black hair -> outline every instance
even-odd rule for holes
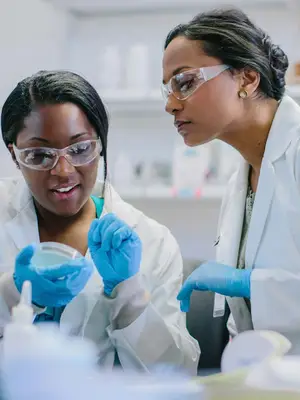
[[[1,116],[1,127],[3,140],[6,146],[10,144],[16,144],[17,136],[24,127],[24,120],[38,106],[53,104],[61,104],[69,102],[75,104],[83,111],[94,128],[98,137],[101,141],[102,146],[102,150],[101,154],[104,159],[104,180],[106,180],[107,174],[107,139],[109,123],[108,122],[108,116],[102,101],[94,87],[81,76],[72,72],[60,70],[54,71],[41,71],[21,81],[17,85],[8,97],[3,106]]]
[[[180,24],[170,31],[165,41],[164,49],[166,49],[172,40],[179,36],[183,36],[190,40],[196,40],[202,42],[205,53],[210,56],[217,58],[234,70],[250,69],[260,73],[259,93],[265,97],[272,98],[279,100],[283,97],[285,90],[285,74],[289,64],[287,56],[279,46],[273,44],[268,34],[258,27],[239,9],[234,8],[232,9],[218,9],[208,12],[201,13],[196,16],[189,22],[185,24]]]

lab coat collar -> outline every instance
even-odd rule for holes
[[[216,253],[218,261],[230,265],[236,265],[239,249],[244,213],[245,202],[247,191],[247,186],[245,183],[248,179],[249,167],[248,163],[242,158],[236,173],[231,179],[232,183],[229,187],[228,200],[224,212],[220,217],[222,221],[220,226],[219,235]]]
[[[254,206],[252,212],[246,251],[246,267],[253,267],[260,243],[263,232],[268,216],[275,189],[275,175],[274,162],[280,158],[286,151],[293,139],[295,132],[299,130],[300,120],[299,106],[289,97],[285,96],[282,100],[275,115],[271,129],[269,134],[263,159],[260,174],[256,196]]]
[[[11,191],[10,195],[11,203],[10,213],[12,217],[4,224],[7,232],[19,250],[32,243],[39,243],[39,233],[36,213],[31,193],[23,178],[19,179],[11,179]],[[106,182],[105,186],[104,195],[105,201],[103,211],[101,217],[108,213],[113,213],[125,221],[128,225],[134,229],[137,225],[139,218],[142,214],[136,210],[131,206],[123,201],[110,184]],[[103,196],[103,182],[97,181],[93,190],[92,194],[101,197]]]
[[[291,142],[293,138],[295,132],[299,127],[300,123],[300,119],[299,106],[293,99],[288,96],[284,96],[280,103],[274,118],[268,137],[265,150],[264,157],[272,162],[273,162],[279,158],[284,154]]]

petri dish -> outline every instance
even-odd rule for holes
[[[32,263],[38,267],[42,268],[52,266],[50,265],[62,264],[74,259],[78,259],[84,256],[79,252],[70,246],[55,242],[43,242],[38,245],[35,251],[34,255],[32,259]]]

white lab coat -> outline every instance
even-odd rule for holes
[[[226,298],[232,314],[228,324],[231,335],[250,329],[262,330],[266,329],[273,330],[281,333],[291,340],[294,353],[300,354],[300,108],[290,97],[285,96],[282,100],[276,113],[268,138],[264,155],[250,224],[246,249],[246,268],[253,268],[251,279],[251,315],[243,298]],[[238,255],[245,208],[245,200],[247,191],[249,166],[243,159],[238,169],[231,179],[221,209],[219,224],[216,254],[217,261],[236,267]]]
[[[106,185],[104,213],[112,212],[133,227],[140,237],[143,245],[142,261],[139,274],[117,286],[115,298],[108,298],[103,295],[103,283],[96,269],[85,288],[65,309],[61,317],[60,328],[69,334],[86,337],[94,341],[99,349],[99,364],[108,368],[113,368],[116,350],[123,369],[147,370],[158,363],[171,364],[186,369],[195,375],[200,352],[198,344],[187,332],[185,316],[180,310],[176,296],[182,284],[182,258],[176,241],[167,228],[159,224],[122,200],[110,185]],[[33,242],[39,242],[37,219],[31,195],[23,180],[0,180],[0,270],[2,274],[0,278],[0,332],[10,318],[10,310],[19,300],[19,294],[14,285],[12,276],[15,258],[21,249]],[[97,182],[93,195],[102,195],[102,184]],[[36,313],[44,310],[35,308]]]

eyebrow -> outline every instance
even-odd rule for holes
[[[28,140],[33,141],[39,141],[43,143],[47,143],[48,145],[49,141],[48,140],[43,138],[37,137],[32,137]],[[83,133],[79,133],[74,135],[69,139],[74,140],[75,140],[80,137],[88,134],[88,132],[81,132]]]
[[[176,75],[182,71],[183,69],[192,68],[191,66],[182,66],[177,68],[173,71],[172,76],[172,77]],[[163,80],[163,84],[166,84],[165,80]]]

